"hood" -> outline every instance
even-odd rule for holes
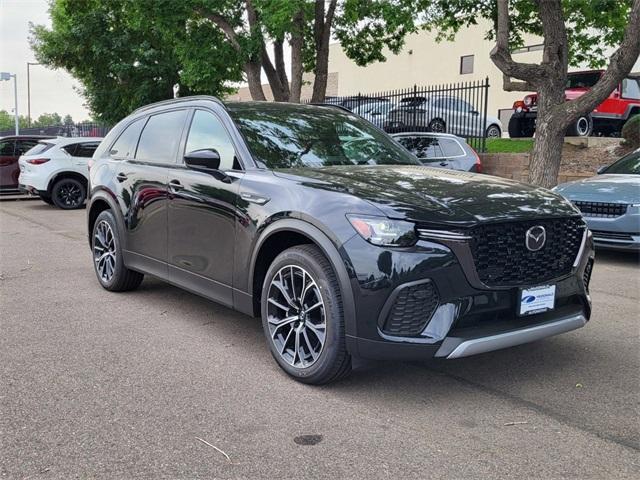
[[[640,175],[608,174],[604,174],[589,178],[559,185],[553,190],[571,200],[580,201],[592,201],[616,203],[635,204],[640,203]]]
[[[307,187],[331,190],[347,193],[367,201],[377,207],[388,217],[405,219],[420,223],[443,223],[462,226],[468,226],[481,222],[559,216],[572,216],[580,214],[570,203],[551,191],[492,176],[418,166],[341,166],[341,167],[307,168],[275,171],[276,175],[294,180]]]

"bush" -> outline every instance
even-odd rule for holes
[[[635,114],[627,121],[623,127],[622,132],[622,136],[625,141],[625,145],[630,147],[634,149],[640,148],[640,114]]]

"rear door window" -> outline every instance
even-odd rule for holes
[[[147,118],[142,118],[132,123],[127,127],[125,128],[111,148],[110,155],[116,158],[129,159],[135,158],[134,157],[140,134]]]
[[[91,158],[93,155],[99,144],[99,142],[86,142],[84,143],[76,144],[75,152],[74,152],[73,156],[77,157],[86,158]]]
[[[147,161],[153,163],[174,164],[176,156],[187,114],[187,110],[175,110],[150,116],[142,132],[135,156],[137,160]]]
[[[2,140],[4,141],[0,141],[0,155],[3,156],[13,156],[14,152],[14,147],[15,143],[14,140]]]

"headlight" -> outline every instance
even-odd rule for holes
[[[390,219],[382,217],[366,217],[351,215],[347,215],[348,220],[357,232],[367,241],[372,244],[380,246],[405,247],[414,245],[417,240],[414,223]]]

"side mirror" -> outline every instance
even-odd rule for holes
[[[603,174],[606,170],[608,167],[608,165],[606,165],[599,167],[597,170],[597,174]]]
[[[216,171],[219,170],[221,159],[218,151],[212,148],[213,149],[205,149],[195,150],[185,154],[184,159],[185,165],[190,168],[198,170]]]
[[[473,109],[469,111],[470,114],[475,115],[479,115],[479,111],[475,110],[474,111]]]

